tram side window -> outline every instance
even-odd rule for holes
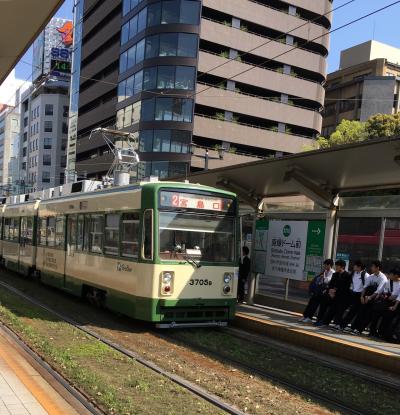
[[[103,224],[104,220],[103,215],[92,215],[90,218],[89,246],[90,252],[101,254],[103,251]]]
[[[104,245],[104,254],[118,256],[119,252],[119,222],[120,218],[119,214],[107,214],[105,220],[105,227],[104,238],[105,236]]]
[[[19,237],[19,218],[10,218],[10,229],[9,240],[16,242],[18,241]]]
[[[76,243],[77,239],[77,217],[75,216],[69,216],[68,219],[68,231],[67,229],[68,235],[68,240],[67,247],[68,251],[75,248]]]
[[[76,247],[77,251],[82,251],[84,247],[84,229],[85,229],[84,225],[85,221],[85,217],[83,215],[79,215],[77,221],[77,230],[76,243]]]
[[[39,245],[44,246],[46,245],[47,224],[47,218],[40,218],[39,227],[38,237],[38,241]]]
[[[54,217],[50,217],[48,218],[47,229],[47,246],[54,247],[55,245],[55,232],[56,218]]]
[[[122,216],[121,244],[121,253],[123,257],[136,258],[138,257],[139,247],[140,218],[138,213],[124,213]]]
[[[33,244],[34,221],[33,217],[27,217],[26,220],[26,228],[25,243],[31,245]]]
[[[65,217],[61,216],[62,217],[57,217],[55,223],[55,246],[60,248],[64,248],[65,238]]]
[[[4,221],[4,235],[3,233],[4,240],[9,240],[10,230],[10,224],[11,218],[5,218]]]
[[[153,212],[152,210],[148,210],[144,212],[144,216],[143,227],[144,225],[143,234],[143,255],[144,259],[153,259],[152,239],[153,231]]]
[[[26,245],[27,243],[27,237],[26,239],[27,233],[27,219],[26,217],[22,217],[21,220],[21,230],[20,239],[21,245]]]

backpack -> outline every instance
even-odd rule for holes
[[[323,283],[318,283],[319,280],[323,274],[318,274],[320,275],[315,276],[310,284],[309,289],[309,294],[312,295],[321,295],[327,288],[327,284]]]
[[[366,272],[365,270],[361,272],[361,279],[364,287],[365,283],[365,278]],[[354,270],[351,274],[351,277],[353,277],[355,273],[355,272]]]

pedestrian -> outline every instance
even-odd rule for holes
[[[349,298],[348,310],[342,318],[341,329],[345,329],[352,321],[357,314],[361,306],[361,294],[364,288],[365,282],[369,275],[366,270],[364,265],[361,260],[356,260],[353,266],[353,271],[351,274],[352,282],[351,286],[351,290]]]
[[[245,292],[245,288],[248,278],[250,271],[251,264],[249,256],[249,249],[247,246],[243,246],[242,251],[242,255],[239,266],[238,294],[237,297],[238,302],[242,303],[244,302]]]
[[[370,322],[372,315],[372,307],[375,299],[378,295],[383,294],[388,280],[386,276],[382,271],[382,263],[377,260],[372,262],[371,267],[371,273],[365,283],[360,299],[361,305],[358,313],[351,326],[352,334],[361,334]]]
[[[315,277],[310,284],[309,288],[309,292],[310,298],[306,307],[303,313],[303,317],[298,321],[308,323],[312,322],[312,318],[320,305],[324,295],[326,292],[330,281],[334,272],[333,267],[333,259],[326,259],[323,264],[323,271]]]
[[[335,328],[340,329],[340,325],[342,322],[342,316],[347,307],[349,301],[351,281],[352,283],[351,275],[346,270],[346,262],[343,260],[337,260],[335,263],[335,271],[328,286],[327,294],[325,294],[323,302],[321,305],[316,326],[322,326],[329,325],[333,318],[334,322]]]

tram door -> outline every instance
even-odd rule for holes
[[[64,280],[64,287],[68,286],[67,285],[67,275],[68,271],[71,266],[74,259],[75,251],[76,247],[77,227],[78,226],[77,215],[71,215],[67,217],[67,232],[65,256]]]

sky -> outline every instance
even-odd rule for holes
[[[387,10],[332,34],[330,52],[328,59],[328,72],[331,72],[339,68],[340,51],[363,42],[373,39],[400,48],[400,37],[397,30],[400,19],[400,3]],[[333,16],[333,29],[353,20],[374,10],[389,4],[395,0],[355,0],[353,3],[335,12]],[[72,19],[73,0],[65,0],[63,5],[56,14],[56,16]],[[16,76],[25,80],[32,73],[32,68],[28,65],[21,63],[16,66]],[[334,0],[333,5],[335,8],[347,2],[347,0]],[[32,52],[28,51],[27,55],[21,60],[31,62]]]

